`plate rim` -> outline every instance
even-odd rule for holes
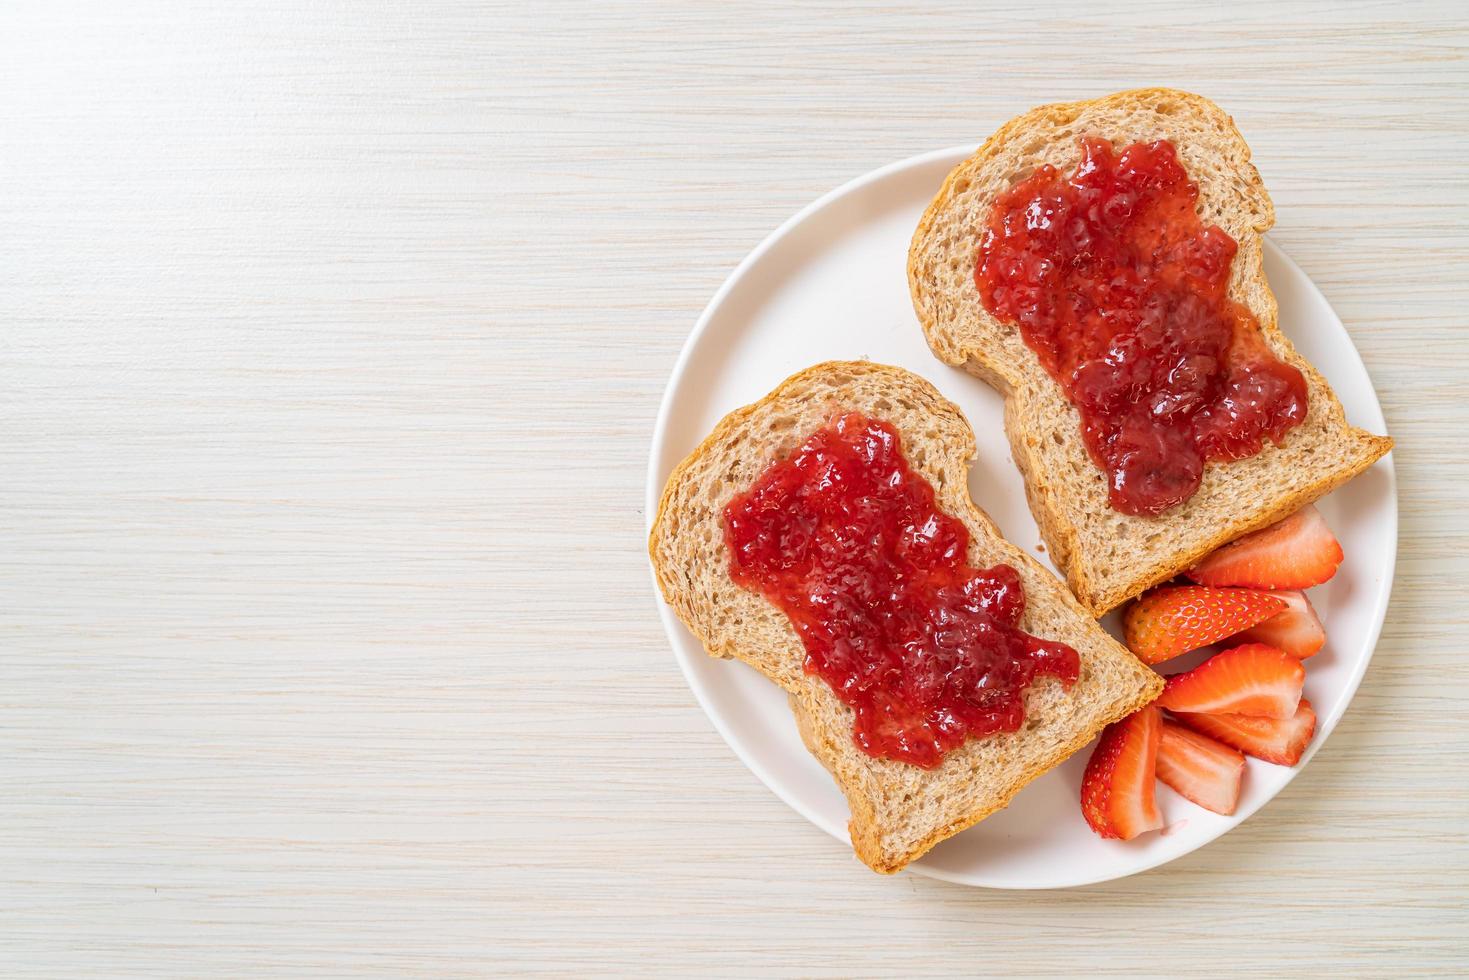
[[[927,151],[885,164],[848,180],[807,203],[766,235],[729,273],[703,309],[682,346],[665,385],[653,427],[646,474],[644,536],[650,535],[663,491],[660,457],[673,406],[694,352],[715,315],[728,297],[767,253],[795,229],[833,202],[901,171],[949,160],[955,165],[972,154],[979,144],[969,143]],[[1079,887],[1130,877],[1153,869],[1201,849],[1234,830],[1283,792],[1320,750],[1352,702],[1372,660],[1390,607],[1395,574],[1399,531],[1398,492],[1392,451],[1375,464],[1386,479],[1386,513],[1391,529],[1382,578],[1372,600],[1383,608],[1366,637],[1366,651],[1345,683],[1338,711],[1318,721],[1318,731],[1300,761],[1291,770],[1283,784],[1253,807],[1238,814],[1233,824],[1188,850],[1163,855],[1120,873],[1105,872],[1059,883],[991,884],[923,864],[922,856],[907,866],[907,871],[954,884],[998,890],[1045,890]],[[833,831],[803,801],[791,795],[756,761],[711,705],[702,682],[696,678],[674,634],[684,628],[664,599],[650,560],[648,570],[660,621],[685,681],[700,708],[735,755],[771,792],[819,829],[843,841],[846,835]],[[1349,330],[1316,284],[1267,234],[1262,236],[1263,248],[1277,260],[1289,266],[1342,327],[1353,362],[1370,384],[1372,417],[1361,421],[1385,432],[1386,424],[1374,385]]]

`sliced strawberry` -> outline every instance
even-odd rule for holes
[[[1304,589],[1323,583],[1332,577],[1344,557],[1340,545],[1315,506],[1308,506],[1283,521],[1242,537],[1216,550],[1186,574],[1193,581],[1210,586],[1242,586],[1259,589]]]
[[[1217,813],[1228,815],[1234,813],[1240,794],[1245,762],[1244,757],[1239,751],[1165,720],[1162,727],[1156,770],[1158,778],[1181,795],[1200,806]]]
[[[1262,644],[1247,644],[1218,653],[1190,671],[1168,677],[1162,694],[1157,701],[1158,706],[1175,712],[1228,713],[1287,720],[1294,714],[1300,700],[1306,672],[1301,661],[1279,649]]]
[[[1137,600],[1125,611],[1123,623],[1126,645],[1146,664],[1156,664],[1238,633],[1276,615],[1286,607],[1284,601],[1267,593],[1242,589],[1222,589],[1197,586],[1173,586],[1156,589]]]
[[[1297,763],[1314,734],[1316,726],[1316,716],[1309,701],[1303,698],[1292,718],[1282,720],[1226,714],[1198,714],[1180,713],[1175,716],[1177,721],[1199,733],[1212,737],[1247,754],[1271,763],[1292,766]]]
[[[1082,812],[1089,824],[1101,837],[1129,840],[1144,832],[1161,828],[1163,821],[1155,800],[1155,767],[1161,732],[1161,714],[1155,706],[1150,705],[1105,729],[1088,762],[1082,785]]]
[[[1326,637],[1322,624],[1303,591],[1278,591],[1271,593],[1287,604],[1285,610],[1238,635],[1234,640],[1268,644],[1300,659],[1306,659],[1318,652],[1325,643]]]

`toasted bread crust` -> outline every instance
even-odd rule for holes
[[[967,466],[975,451],[974,435],[963,415],[924,380],[902,369],[865,362],[826,362],[793,375],[760,401],[730,413],[668,477],[650,533],[649,554],[663,597],[712,656],[739,658],[786,689],[805,745],[833,775],[851,808],[849,831],[856,855],[877,872],[894,873],[938,843],[1005,806],[1022,787],[1087,744],[1101,728],[1155,699],[1163,682],[1095,624],[1060,582],[1026,554],[1004,540],[986,514],[968,498]],[[1020,571],[1028,602],[1021,626],[1034,634],[1071,643],[1082,657],[1083,676],[1069,692],[1053,681],[1037,682],[1027,694],[1027,714],[1035,729],[972,740],[949,754],[936,771],[866,756],[853,743],[850,711],[821,679],[803,672],[804,650],[785,616],[763,598],[733,585],[723,538],[722,507],[774,459],[784,455],[837,410],[859,410],[897,424],[910,465],[932,483],[945,511],[963,520],[971,534],[970,560],[981,565],[1004,561]]]
[[[863,800],[862,813],[854,805],[848,831],[857,857],[874,870],[884,874],[896,873],[943,841],[976,825],[992,814],[1005,808],[1023,787],[1087,746],[1107,724],[1120,720],[1151,703],[1162,691],[1163,679],[1157,674],[1156,690],[1144,687],[1132,698],[1119,704],[1096,726],[1081,732],[1049,755],[1040,759],[994,798],[988,806],[971,811],[963,817],[935,827],[907,850],[895,855],[884,853],[878,824],[867,801]],[[843,792],[851,803],[853,798],[844,785]],[[821,752],[810,750],[826,764]]]
[[[1006,433],[1025,481],[1028,501],[1041,532],[1073,592],[1095,616],[1190,567],[1220,545],[1289,515],[1360,473],[1391,449],[1393,440],[1347,425],[1341,404],[1319,372],[1297,353],[1279,328],[1276,303],[1264,275],[1261,235],[1274,224],[1274,208],[1233,120],[1214,103],[1183,91],[1156,88],[1123,92],[1095,100],[1041,106],[1005,124],[971,156],[951,172],[919,222],[909,251],[908,276],[915,310],[935,356],[978,376],[1006,396]],[[1034,355],[1017,349],[1016,331],[987,314],[968,276],[955,276],[955,262],[972,274],[973,235],[994,196],[1041,162],[1056,162],[1073,151],[1066,143],[1080,128],[1118,141],[1190,135],[1179,151],[1208,170],[1198,175],[1201,215],[1225,226],[1239,244],[1229,294],[1255,312],[1268,347],[1305,375],[1310,403],[1306,423],[1250,461],[1208,464],[1203,484],[1192,499],[1154,519],[1110,514],[1100,476],[1081,443],[1077,414]],[[1045,435],[1065,444],[1060,451],[1043,444]],[[1239,482],[1248,477],[1250,490],[1242,492]]]

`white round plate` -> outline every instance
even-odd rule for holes
[[[962,146],[907,159],[858,178],[808,206],[763,241],[728,278],[699,319],[675,367],[656,422],[645,502],[650,523],[668,473],[728,411],[759,399],[788,376],[820,360],[867,358],[917,371],[962,409],[976,432],[979,450],[968,480],[973,500],[990,514],[1007,537],[1048,564],[1003,434],[1001,399],[983,382],[932,357],[911,309],[905,270],[907,247],[918,218],[950,169],[973,150]],[[921,874],[968,885],[1009,888],[1067,887],[1117,878],[1157,866],[1206,844],[1251,815],[1283,788],[1323,744],[1349,703],[1370,658],[1388,605],[1397,537],[1396,493],[1390,457],[1321,502],[1320,508],[1341,541],[1347,558],[1335,578],[1310,593],[1330,637],[1324,650],[1309,661],[1306,692],[1320,718],[1315,739],[1298,768],[1282,768],[1250,759],[1239,811],[1227,818],[1196,807],[1159,784],[1166,829],[1126,843],[1100,839],[1086,826],[1079,809],[1079,785],[1089,751],[1084,750],[1022,790],[1009,807],[937,847],[909,868]],[[803,747],[782,691],[744,664],[711,658],[659,599],[663,623],[691,688],[721,734],[761,780],[799,813],[846,844],[848,808],[828,774]],[[1353,423],[1384,433],[1384,420],[1369,378],[1344,326],[1306,275],[1267,239],[1264,261],[1286,334],[1333,386]]]

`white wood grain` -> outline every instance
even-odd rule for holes
[[[712,4],[599,5],[413,2],[60,4],[50,0],[0,10],[0,969],[6,976],[255,974],[468,975],[499,971],[640,974],[1364,975],[1469,973],[1466,698],[1466,262],[1469,258],[1469,23],[1460,3]],[[1178,84],[1212,96],[1236,115],[1275,198],[1278,240],[1324,290],[1358,341],[1397,438],[1403,514],[1397,590],[1379,651],[1356,702],[1319,758],[1268,809],[1214,845],[1153,873],[1072,892],[1011,895],[873,875],[761,787],[711,729],[682,682],[657,622],[642,550],[642,479],[656,400],[694,316],[738,259],[787,214],[841,181],[892,159],[977,138],[1028,105],[1148,83]]]

